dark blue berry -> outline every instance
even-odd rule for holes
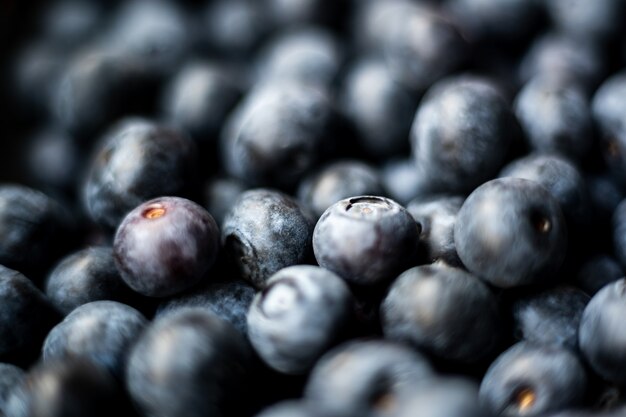
[[[516,120],[498,87],[488,80],[469,76],[460,76],[446,79],[434,84],[427,92],[421,103],[414,120],[410,137],[413,155],[418,166],[432,185],[445,192],[468,192],[496,174],[504,162],[510,145],[515,138],[518,127]]]
[[[483,378],[480,389],[480,400],[486,409],[495,415],[508,416],[544,415],[545,413],[567,409],[581,403],[586,389],[587,379],[584,367],[576,355],[564,348],[555,346],[540,346],[522,342],[513,346],[499,356],[491,365]]]
[[[221,235],[221,239],[225,254],[236,268],[242,277],[250,282],[258,288],[263,288],[268,278],[284,267],[304,263],[309,259],[311,251],[311,238],[313,230],[313,219],[293,198],[283,193],[268,189],[255,189],[244,192],[239,198],[224,219]]]
[[[38,282],[48,269],[73,243],[74,228],[65,207],[55,200],[41,192],[21,185],[1,184],[0,189],[0,264],[20,271]]]
[[[567,287],[563,286],[530,294],[518,298],[512,303],[513,327],[514,337],[519,340],[523,340],[539,345],[554,345],[571,349],[573,351],[577,351],[578,345],[578,331],[583,311],[588,303],[590,297],[583,292],[573,287]]]
[[[247,393],[245,388],[252,361],[251,351],[245,340],[231,325],[205,310],[190,308],[162,317],[151,324],[132,348],[126,370],[126,387],[132,399],[143,415],[158,417],[184,416],[188,417],[237,415],[227,411],[240,404]]]
[[[189,200],[177,197],[161,197],[146,202],[138,206],[125,217],[116,232],[113,246],[115,262],[123,280],[134,290],[141,294],[154,297],[169,296],[185,290],[198,283],[205,275],[215,261],[219,247],[219,229],[211,215],[204,208]]]
[[[487,182],[476,189],[466,200],[457,215],[455,225],[454,236],[457,252],[462,262],[470,271],[495,286],[505,288],[538,283],[551,279],[563,261],[567,244],[567,233],[565,221],[558,202],[549,191],[536,182],[517,178],[502,178]]]
[[[158,308],[156,316],[160,316],[173,313],[183,308],[194,307],[201,307],[210,311],[225,320],[229,322],[239,331],[244,334],[247,334],[247,314],[255,294],[255,288],[243,281],[237,280],[232,281],[216,282],[209,282],[197,288],[193,288],[186,292],[163,302]]]
[[[309,370],[320,356],[339,339],[349,321],[352,308],[352,299],[349,289],[342,279],[333,273],[320,267],[305,265],[298,265],[281,269],[268,280],[264,289],[256,295],[248,313],[248,336],[253,346],[261,358],[272,368],[287,374],[301,374]]]
[[[626,279],[622,278],[607,285],[594,295],[583,312],[579,330],[579,347],[584,357],[594,371],[603,378],[621,385],[626,384],[626,352],[625,348],[626,333],[622,325],[622,319],[626,311]]]
[[[45,293],[53,304],[66,315],[75,308],[92,301],[103,300],[110,300],[126,302],[131,302],[136,298],[121,278],[113,258],[113,251],[111,247],[91,247],[79,251],[67,256],[52,270],[45,283]]]
[[[345,343],[331,350],[318,361],[309,376],[305,390],[305,398],[315,405],[323,415],[342,416],[376,416],[378,412],[385,412],[388,405],[396,403],[400,395],[405,391],[411,391],[414,386],[424,381],[431,381],[434,375],[430,365],[426,359],[415,351],[403,345],[383,340],[358,340]]]
[[[225,170],[231,175],[253,185],[292,186],[318,162],[325,147],[331,127],[334,113],[329,95],[320,88],[295,82],[274,83],[262,85],[252,90],[230,115],[222,132],[222,162]]]
[[[416,258],[419,232],[416,223],[408,212],[401,206],[392,200],[377,196],[358,196],[339,201],[327,209],[317,222],[313,235],[313,248],[316,259],[319,265],[336,273],[350,283],[361,285],[372,285],[388,281],[402,271],[416,262]]]
[[[134,415],[131,406],[126,399],[121,388],[109,372],[84,358],[71,357],[63,360],[56,360],[39,364],[30,370],[8,399],[6,409],[7,416],[16,417],[108,417],[114,415]]]
[[[460,363],[477,363],[491,356],[499,343],[500,320],[496,298],[482,281],[461,269],[448,266],[442,263],[411,268],[403,273],[394,281],[381,305],[381,323],[385,336],[391,339],[409,343],[438,357]]]
[[[90,170],[83,188],[83,202],[92,219],[101,225],[110,228],[116,228],[127,213],[146,200],[163,195],[179,195],[188,193],[196,162],[195,147],[191,139],[180,132],[144,119],[130,118],[116,124],[105,136],[90,164]]]
[[[37,358],[43,341],[50,329],[60,321],[62,317],[49,301],[35,286],[31,281],[19,272],[0,266],[0,303],[2,310],[0,317],[0,361],[19,364],[28,364]]]
[[[148,323],[145,317],[138,311],[124,304],[112,301],[95,301],[76,308],[60,323],[51,330],[45,340],[42,351],[43,360],[47,361],[74,356],[84,356],[118,376],[123,376],[127,356],[129,350]]]

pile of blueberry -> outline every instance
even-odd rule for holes
[[[2,3],[0,9],[8,18],[0,32],[11,44],[1,44],[0,223],[0,417],[524,417],[605,417],[626,415],[626,114],[626,0],[58,0]]]

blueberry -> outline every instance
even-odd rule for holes
[[[410,137],[414,159],[431,183],[442,191],[453,192],[468,192],[496,174],[498,170],[504,162],[510,144],[515,137],[518,127],[516,120],[501,92],[490,80],[469,76],[459,76],[440,81],[430,88],[423,99],[414,120]]]
[[[579,0],[553,0],[545,3],[550,16],[556,28],[561,31],[575,38],[586,39],[591,39],[595,41],[605,41],[614,38],[622,32],[622,23],[626,15],[626,8],[621,0],[604,0],[598,1],[592,6],[587,2]]]
[[[626,123],[624,123],[624,111],[623,107],[624,99],[622,93],[626,91],[626,73],[620,72],[605,80],[595,94],[593,100],[592,105],[594,118],[597,122],[602,133],[602,142],[603,156],[606,164],[614,177],[623,184],[626,182],[626,176],[623,172],[623,168],[626,164]]]
[[[189,200],[177,197],[162,197],[151,200],[139,205],[125,217],[116,232],[113,247],[115,263],[124,281],[134,290],[141,294],[154,297],[161,297],[176,294],[198,283],[215,262],[219,246],[219,229],[211,215],[204,208]]]
[[[394,281],[381,305],[381,323],[385,336],[391,339],[409,343],[440,358],[460,363],[477,363],[489,357],[498,345],[500,321],[495,297],[484,283],[477,278],[461,269],[448,266],[442,263],[415,267],[404,272]]]
[[[46,273],[48,268],[73,245],[74,227],[64,206],[42,192],[18,184],[0,184],[0,191],[0,250],[0,264],[19,271],[38,281]]]
[[[72,357],[64,360],[57,360],[38,364],[28,372],[21,384],[16,387],[7,401],[6,412],[7,416],[16,417],[82,417],[86,416],[101,417],[116,415],[134,415],[121,389],[111,375],[104,369],[83,358]]]
[[[131,302],[135,297],[132,292],[122,280],[113,260],[113,251],[111,247],[89,247],[69,255],[61,260],[52,270],[45,283],[45,293],[53,304],[66,315],[75,308],[92,301],[103,300],[110,300]]]
[[[282,269],[270,277],[264,289],[255,296],[247,317],[249,339],[260,357],[272,368],[287,374],[301,374],[310,369],[315,362],[341,335],[350,318],[352,298],[348,288],[341,278],[329,271],[319,267],[307,265],[296,265]]]
[[[562,34],[549,32],[541,36],[537,37],[526,51],[519,66],[519,74],[522,81],[527,83],[532,77],[545,75],[556,77],[564,81],[570,81],[579,85],[587,92],[591,93],[604,76],[607,64],[605,57],[596,45],[585,39],[573,39]]]
[[[209,62],[198,61],[189,63],[178,72],[170,82],[165,91],[162,103],[163,112],[166,119],[190,134],[197,143],[216,142],[223,121],[240,98],[240,87],[237,80],[224,68]]]
[[[189,308],[158,319],[149,326],[131,350],[126,371],[127,390],[142,414],[157,417],[181,417],[238,415],[226,411],[241,402],[246,393],[245,387],[252,362],[251,352],[245,340],[231,325],[212,314],[201,309]]]
[[[578,345],[578,330],[582,315],[590,297],[581,291],[573,287],[564,286],[529,294],[518,298],[512,303],[513,327],[514,335],[518,340],[522,340],[539,345],[555,345],[577,351]]]
[[[524,342],[513,346],[499,356],[489,368],[482,381],[480,388],[480,399],[485,408],[495,415],[504,416],[533,416],[566,409],[577,405],[581,402],[586,389],[587,377],[583,366],[578,357],[566,349],[554,346],[539,346]]]
[[[425,253],[427,259],[431,262],[436,261],[440,259],[453,266],[463,266],[456,252],[454,240],[454,225],[457,214],[464,202],[464,198],[459,196],[435,196],[424,198],[418,197],[407,204],[407,209],[418,225],[420,232],[419,238],[421,248]]]
[[[391,404],[392,410],[391,416],[396,417],[487,417],[491,415],[479,404],[477,384],[469,379],[458,377],[441,377],[431,379],[415,386],[399,399],[398,404]]]
[[[412,94],[395,81],[389,69],[383,60],[376,58],[366,58],[357,61],[352,65],[343,81],[339,101],[341,110],[355,127],[358,133],[358,143],[367,153],[376,158],[382,158],[402,153],[408,146],[407,138],[415,111],[417,107],[417,101]]]
[[[281,192],[269,189],[254,189],[245,192],[240,196],[224,220],[221,235],[221,240],[225,253],[237,269],[241,277],[249,281],[258,288],[263,288],[268,278],[281,269],[288,266],[303,263],[310,257],[313,221],[310,215],[291,197]]]
[[[412,393],[412,388],[423,381],[430,382],[434,375],[429,363],[422,355],[405,346],[382,340],[358,340],[344,343],[325,354],[317,363],[310,374],[305,390],[305,398],[316,406],[323,415],[342,416],[377,416],[379,412],[385,412],[389,405],[394,405],[405,390]]]
[[[206,284],[183,293],[161,303],[157,311],[157,317],[168,314],[174,313],[182,308],[193,307],[201,307],[207,309],[221,318],[229,322],[239,331],[244,334],[247,334],[247,314],[255,294],[255,290],[252,286],[245,282],[240,280],[231,280],[233,281],[215,282],[207,282]]]
[[[48,300],[34,285],[31,281],[19,272],[0,266],[0,303],[2,307],[2,314],[0,318],[0,361],[19,364],[28,364],[37,357],[43,341],[50,329],[60,321],[62,316],[51,304]]]
[[[121,4],[114,16],[105,40],[112,49],[125,56],[136,58],[144,62],[150,73],[157,77],[164,77],[172,74],[188,54],[190,45],[190,38],[188,28],[188,17],[177,3],[165,1],[132,0]]]
[[[354,39],[362,48],[382,55],[395,79],[414,91],[422,91],[434,82],[458,68],[464,59],[467,49],[467,44],[445,12],[423,2],[416,2],[401,0],[382,2],[363,2],[357,11],[354,24]]]
[[[343,55],[338,43],[330,33],[321,29],[310,27],[288,29],[283,32],[266,44],[260,54],[259,60],[256,71],[257,82],[280,81],[293,80],[318,85],[322,87],[331,86],[337,77],[342,63]]]
[[[372,285],[387,281],[409,266],[415,263],[419,232],[416,223],[408,212],[401,206],[392,200],[377,196],[358,196],[339,201],[327,209],[317,222],[313,234],[313,248],[316,259],[319,265],[336,273],[350,283],[361,285]]]
[[[538,283],[550,278],[560,267],[565,255],[567,243],[567,232],[564,218],[558,203],[549,191],[536,182],[517,178],[502,178],[487,182],[476,189],[466,200],[457,215],[455,225],[454,236],[457,252],[462,262],[470,271],[495,286],[505,288]]]
[[[0,413],[6,416],[7,410],[6,411],[7,401],[15,387],[20,385],[25,375],[25,371],[14,365],[4,363],[0,363]]]
[[[509,177],[520,178],[537,182],[548,190],[559,203],[561,209],[569,225],[574,226],[586,225],[591,219],[589,196],[587,185],[579,169],[567,159],[556,155],[534,153],[508,163],[500,173],[500,177]],[[571,227],[575,233],[577,228]]]
[[[625,126],[623,105],[624,101],[624,94],[626,94],[626,72],[622,71],[615,74],[607,78],[600,86],[595,93],[593,98],[592,105],[593,115],[600,128],[605,135],[610,136],[622,132]]]
[[[164,195],[188,195],[196,162],[195,147],[191,139],[181,133],[145,119],[130,118],[116,124],[104,137],[90,164],[90,170],[83,188],[83,201],[88,213],[98,224],[110,228],[116,228],[125,215],[134,208],[148,199]]]
[[[586,157],[594,142],[594,130],[590,104],[584,91],[575,84],[569,84],[554,77],[545,76],[535,78],[529,81],[517,95],[515,106],[515,112],[533,149],[540,152],[554,152],[579,161]]]
[[[298,196],[305,206],[310,207],[314,214],[319,218],[327,208],[340,200],[357,195],[381,195],[385,194],[378,172],[370,166],[360,161],[354,160],[340,160],[325,166],[305,178],[300,184],[298,191]]]
[[[139,336],[148,323],[145,317],[135,309],[124,304],[112,301],[95,301],[79,306],[74,310],[60,323],[51,330],[45,340],[42,351],[44,362],[72,356],[83,356],[111,371],[115,375],[122,376],[129,349]]]
[[[626,283],[626,279],[622,278],[607,285],[594,295],[584,310],[579,330],[579,345],[582,353],[593,370],[603,378],[622,385],[626,384],[626,359],[624,347],[626,338],[621,322],[626,306],[624,296]]]
[[[604,286],[612,282],[616,281],[624,276],[624,271],[616,259],[609,255],[605,254],[600,254],[589,259],[581,265],[575,278],[576,284],[587,293],[593,296]]]
[[[145,63],[134,57],[126,57],[102,48],[91,48],[74,55],[55,84],[51,93],[49,104],[50,111],[54,116],[56,123],[71,134],[80,143],[88,148],[93,142],[93,138],[117,118],[129,111],[134,110],[141,105],[141,96],[145,93],[148,83]]]
[[[286,82],[281,84],[273,83],[265,84],[253,89],[231,114],[226,122],[221,136],[222,154],[222,162],[227,173],[250,184],[284,187],[292,186],[316,164],[320,158],[332,125],[334,111],[329,97],[323,89],[298,83]]]
[[[245,59],[259,44],[265,38],[271,27],[267,10],[262,3],[248,0],[219,0],[208,3],[201,15],[198,33],[201,40],[208,48],[228,57],[239,59]]]

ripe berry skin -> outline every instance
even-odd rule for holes
[[[626,311],[626,279],[623,278],[607,285],[594,295],[583,312],[579,330],[579,342],[580,350],[592,369],[599,375],[609,381],[622,385],[626,384],[626,333],[623,326],[623,318]]]
[[[568,225],[575,226],[581,226],[587,224],[591,217],[589,195],[587,186],[577,166],[562,156],[537,153],[532,153],[515,160],[504,167],[500,173],[500,177],[512,177],[525,179],[537,182],[547,189],[559,203]]]
[[[219,230],[212,216],[203,208],[192,201],[177,197],[161,197],[146,202],[138,206],[125,217],[116,233],[113,246],[115,262],[123,280],[134,290],[143,295],[154,297],[163,297],[178,293],[199,282],[214,263],[219,247]]]
[[[583,311],[590,298],[587,294],[573,287],[564,286],[538,292],[518,298],[512,303],[513,325],[514,337],[534,344],[553,345],[564,347],[576,352],[578,348],[578,331]]]
[[[251,185],[282,187],[292,186],[317,163],[328,139],[334,117],[334,113],[329,95],[324,89],[298,82],[291,81],[282,83],[274,82],[263,84],[249,92],[243,101],[239,103],[231,113],[222,130],[221,141],[222,160],[224,168],[228,174]]]
[[[118,383],[107,370],[84,358],[70,357],[63,360],[57,360],[41,363],[30,369],[22,381],[11,394],[7,402],[7,416],[16,417],[80,417],[91,416],[95,417],[122,416],[134,416],[132,408]]]
[[[385,336],[390,339],[409,343],[442,359],[468,364],[479,363],[490,356],[498,345],[500,321],[496,299],[487,286],[479,279],[461,269],[448,266],[442,262],[429,265],[414,267],[404,272],[394,281],[381,305],[381,324]]]
[[[223,121],[239,99],[240,95],[239,87],[236,80],[227,70],[209,62],[200,61],[189,64],[181,69],[166,88],[162,100],[162,108],[166,119],[188,132],[197,143],[216,142]]]
[[[255,288],[243,280],[229,280],[222,282],[209,282],[199,287],[194,287],[189,291],[176,296],[161,303],[156,313],[156,317],[173,313],[183,308],[194,307],[201,307],[212,312],[221,318],[229,322],[239,331],[243,334],[247,334],[247,325],[246,316],[255,294]]]
[[[249,346],[244,338],[229,324],[210,313],[198,308],[188,308],[160,318],[151,324],[132,348],[126,370],[126,385],[131,398],[144,415],[156,417],[195,417],[235,415],[244,415],[235,413],[230,414],[226,411],[234,405],[241,405],[253,360]]]
[[[72,311],[64,320],[52,329],[46,338],[42,351],[44,362],[77,355],[86,357],[95,363],[108,369],[116,376],[123,376],[125,364],[129,349],[141,333],[148,323],[145,317],[135,309],[124,304],[112,301],[95,301],[81,306]]]
[[[515,113],[522,126],[533,149],[542,152],[554,152],[581,162],[586,157],[593,144],[595,135],[591,113],[591,106],[583,90],[575,84],[566,82],[553,76],[534,78],[523,87],[516,98],[515,107]]]
[[[405,89],[395,81],[389,69],[383,60],[370,58],[360,60],[352,66],[343,82],[340,97],[340,108],[358,132],[359,145],[365,149],[371,156],[379,159],[401,153],[408,147],[407,138],[417,105],[416,99]]]
[[[418,240],[417,225],[409,213],[401,206],[392,200],[377,196],[358,196],[339,201],[327,209],[317,222],[313,234],[313,248],[316,259],[319,265],[336,273],[350,283],[361,285],[371,285],[385,282],[415,262]]]
[[[377,415],[378,408],[383,408],[386,400],[396,401],[403,392],[424,381],[429,381],[435,374],[426,358],[409,347],[384,340],[352,340],[333,349],[327,353],[318,361],[310,374],[305,389],[305,399],[316,405],[318,410],[324,415],[341,416],[364,416]]]
[[[195,147],[192,140],[179,132],[144,119],[130,118],[116,124],[104,137],[90,165],[90,170],[83,188],[83,202],[91,218],[101,225],[111,229],[116,228],[125,215],[136,206],[149,199],[164,195],[183,195],[188,193],[196,163]]]
[[[424,173],[430,182],[443,192],[468,192],[497,173],[504,161],[510,145],[520,132],[519,126],[500,89],[493,83],[486,79],[468,76],[447,78],[433,85],[425,95],[416,114],[410,134],[413,155],[418,166]]]
[[[40,292],[30,280],[20,273],[0,265],[0,305],[2,305],[2,313],[0,317],[0,361],[24,365],[30,364],[39,355],[42,343],[51,328],[61,320],[62,316],[50,303],[46,297]]]
[[[37,282],[57,258],[62,254],[72,240],[73,233],[68,214],[63,206],[53,199],[38,191],[21,185],[3,184],[0,188],[0,264],[10,268],[18,270]]]
[[[480,387],[480,400],[485,409],[497,415],[509,417],[543,415],[549,412],[564,410],[579,404],[583,399],[587,383],[587,377],[582,363],[574,353],[562,347],[534,345],[526,342],[520,342],[504,352],[494,361],[485,374]]]
[[[71,254],[60,261],[51,272],[45,283],[45,293],[53,304],[66,315],[75,308],[92,301],[103,300],[115,300],[129,303],[137,298],[135,293],[123,282],[115,265],[112,247],[90,247]]]
[[[306,262],[310,256],[313,225],[312,216],[291,197],[281,192],[269,189],[254,189],[245,192],[240,196],[224,219],[221,236],[224,252],[244,279],[250,282],[259,289],[264,287],[267,279],[273,274],[285,267]]]
[[[320,267],[307,265],[297,265],[281,269],[269,279],[265,288],[255,296],[247,316],[249,340],[259,355],[271,368],[287,374],[302,374],[312,367],[315,362],[338,338],[350,318],[352,299],[349,289],[342,279],[333,273]]]
[[[454,232],[455,243],[458,255],[467,269],[494,286],[506,288],[537,283],[551,276],[561,265],[566,251],[567,241],[567,232],[564,218],[558,203],[551,193],[536,182],[515,178],[502,178],[487,182],[479,187],[466,199],[457,216]]]

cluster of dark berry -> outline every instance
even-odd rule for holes
[[[610,417],[626,415],[626,203],[626,71],[626,0],[60,0],[0,3],[4,19],[0,98],[5,118],[0,125],[0,416],[15,417],[524,417]]]

